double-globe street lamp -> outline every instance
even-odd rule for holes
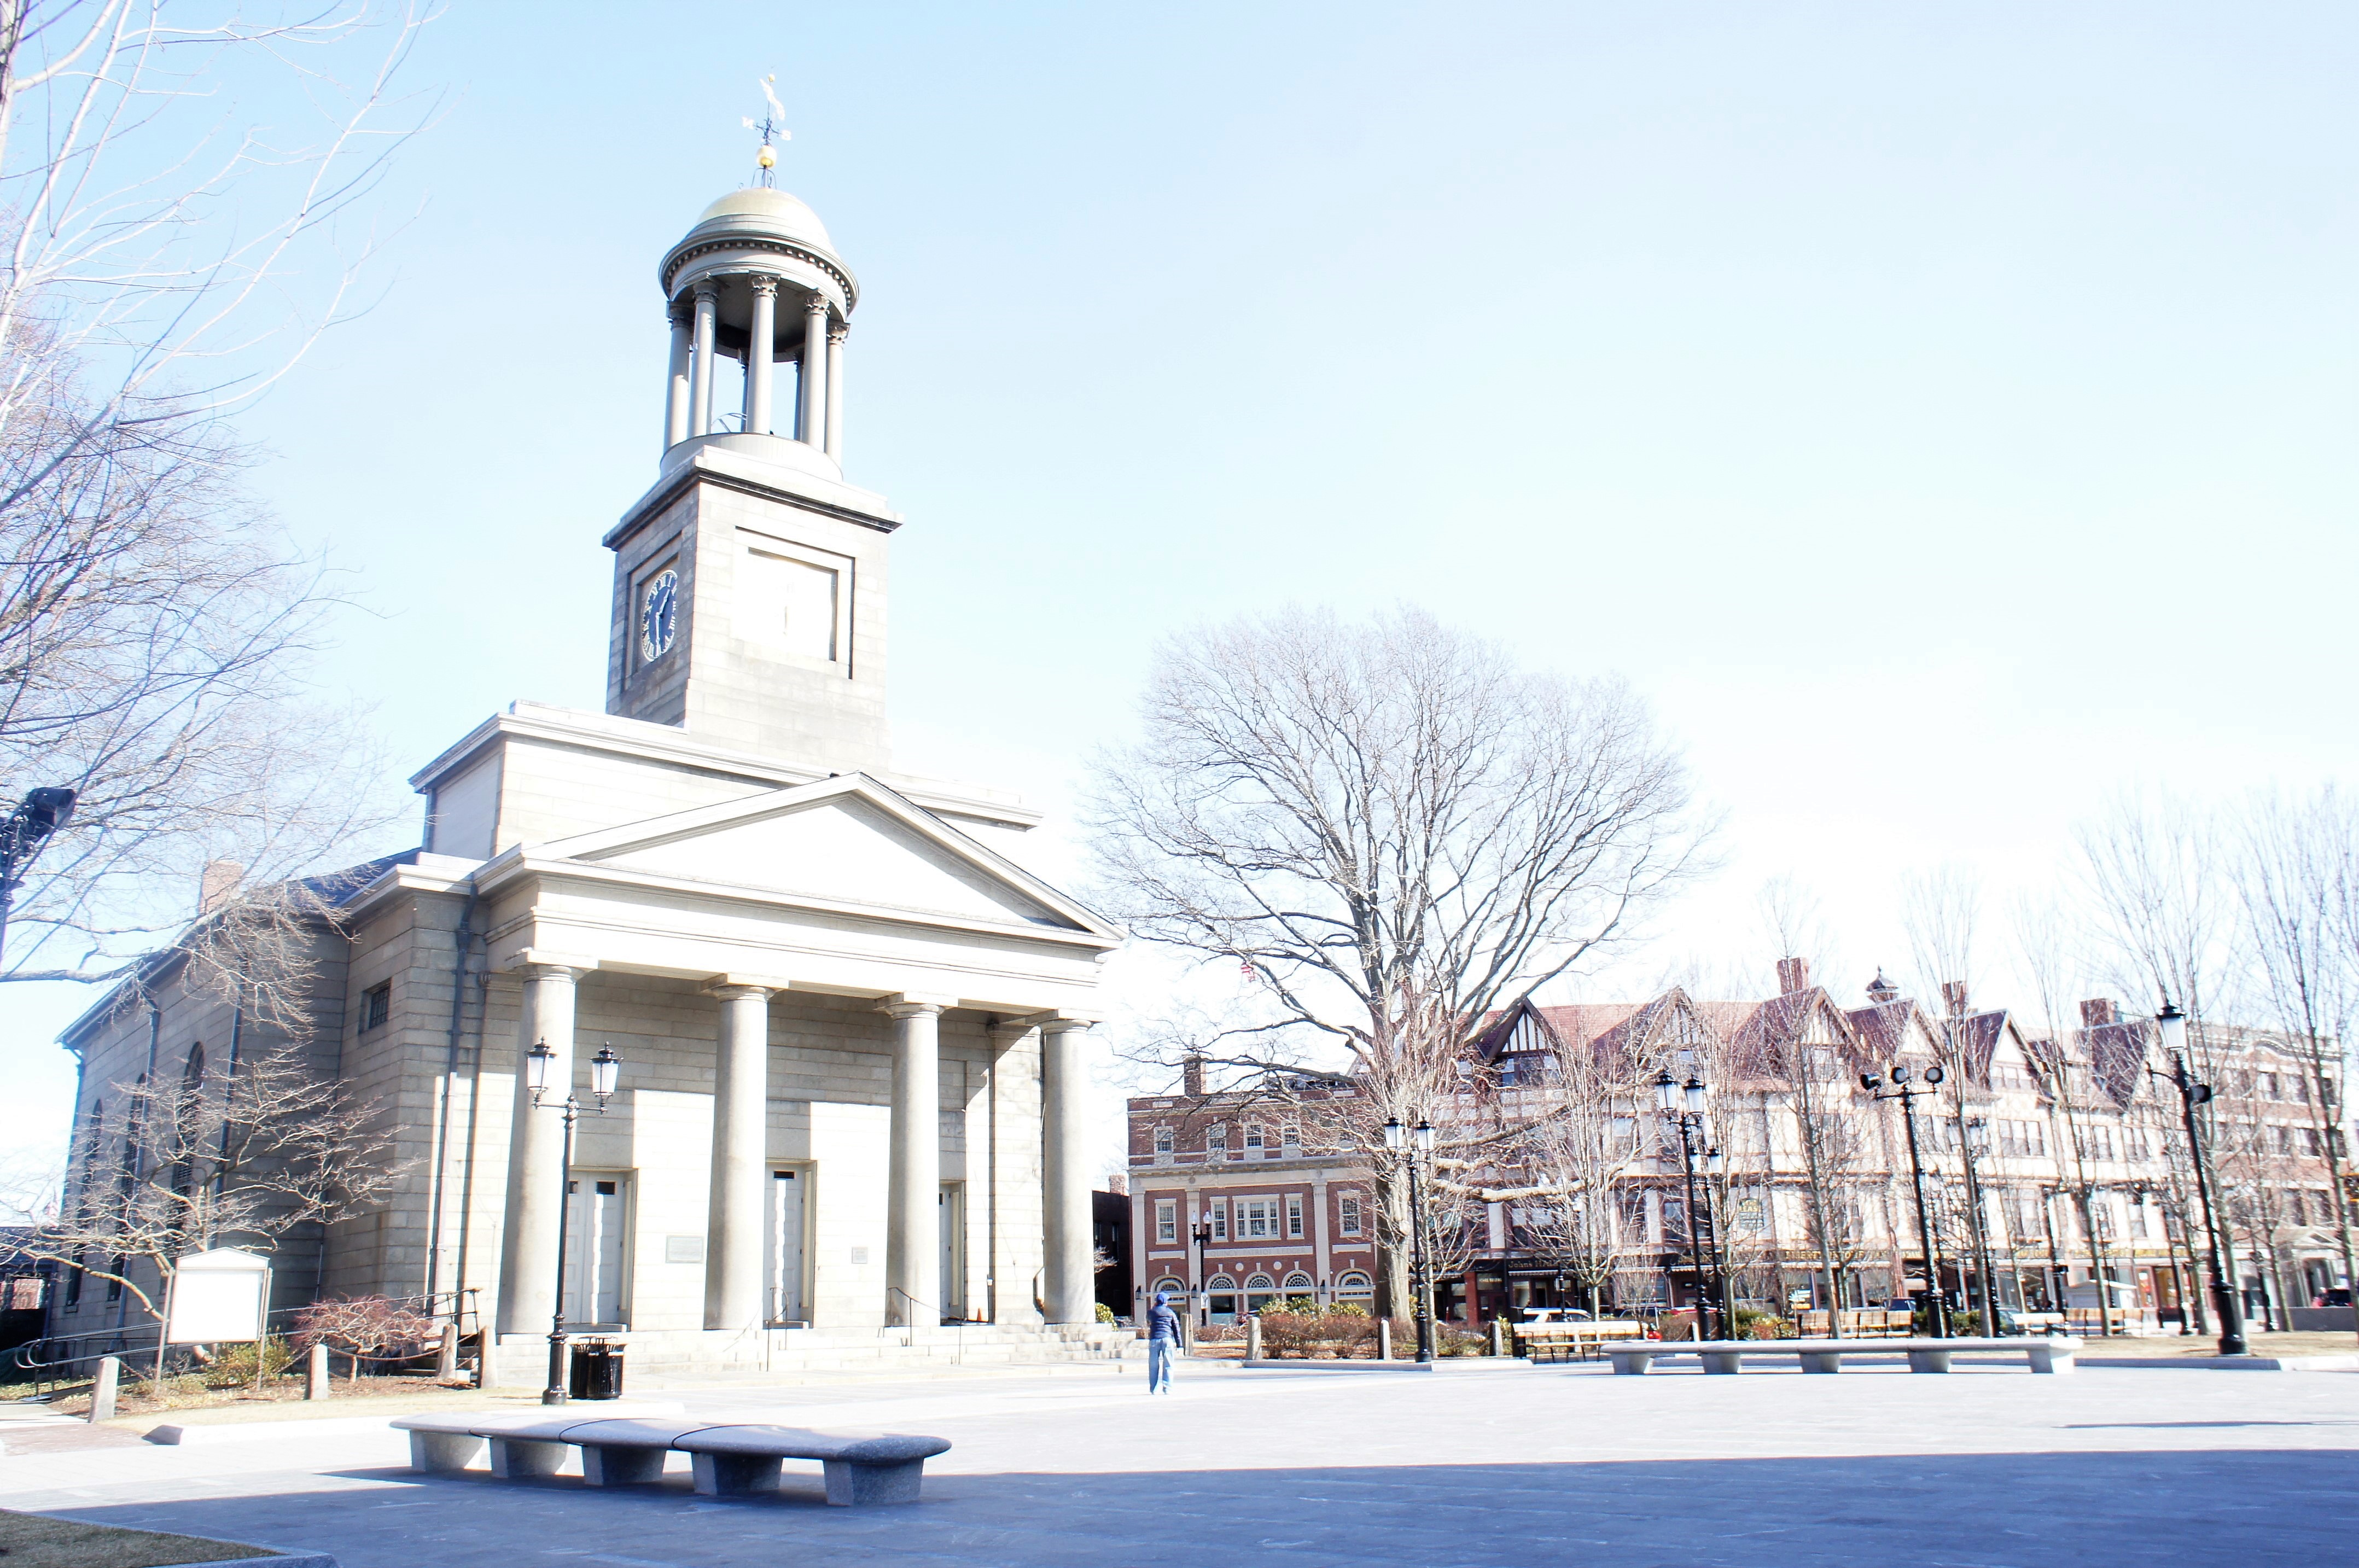
[[[2187,1017],[2167,998],[2155,1019],[2171,1071],[2167,1079],[2178,1091],[2181,1099],[2183,1122],[2206,1230],[2208,1282],[2221,1330],[2217,1345],[2222,1356],[2248,1355],[2241,1305],[2231,1284],[2235,1269],[2232,1237],[2225,1232],[2214,1201],[2212,1180],[2196,1108],[2214,1098],[2212,1087],[2191,1077],[2186,1063]]]
[[[71,821],[77,795],[71,788],[46,787],[32,789],[5,818],[0,818],[0,953],[4,953],[7,919],[14,896],[21,884],[20,869],[28,866],[51,836]]]
[[[1715,1269],[1716,1279],[1708,1277],[1701,1259],[1701,1212],[1699,1208],[1695,1172],[1696,1142],[1703,1138],[1708,1089],[1701,1079],[1691,1074],[1683,1085],[1677,1083],[1667,1068],[1654,1082],[1661,1113],[1678,1129],[1682,1160],[1690,1260],[1695,1275],[1699,1303],[1698,1337],[1727,1337],[1731,1330],[1726,1305],[1724,1271]],[[1717,1335],[1703,1334],[1714,1314],[1720,1319]],[[1708,1147],[1704,1157],[1716,1167],[1720,1152]],[[1719,1258],[1716,1226],[1713,1236],[1715,1265]]]
[[[1911,1069],[1903,1062],[1889,1070],[1890,1090],[1884,1089],[1885,1078],[1874,1073],[1861,1073],[1859,1082],[1876,1100],[1897,1100],[1902,1107],[1910,1160],[1915,1208],[1924,1256],[1927,1287],[1924,1294],[1934,1337],[1950,1338],[1948,1316],[1940,1283],[1933,1234],[1929,1220],[1919,1141],[1912,1104],[1918,1096],[1932,1094],[1945,1075],[1943,1068],[1935,1063],[1925,1070],[1923,1087],[1911,1086]]]
[[[1430,1121],[1422,1119],[1411,1129],[1396,1117],[1388,1118],[1383,1127],[1386,1149],[1405,1157],[1409,1181],[1413,1289],[1418,1346],[1415,1360],[1429,1364],[1434,1360],[1430,1278],[1428,1272],[1426,1218],[1422,1204],[1421,1164],[1431,1156],[1435,1132]]]
[[[549,1337],[549,1382],[540,1398],[545,1407],[568,1403],[565,1372],[567,1336],[565,1312],[566,1253],[576,1123],[582,1107],[570,1084],[559,1106],[563,1116],[563,1141],[560,1160],[555,1303]],[[616,1091],[621,1060],[607,1042],[592,1060],[592,1091],[598,1114],[604,1114],[606,1103]],[[527,1082],[533,1105],[538,1108],[554,1087],[549,1081],[558,1054],[542,1040],[526,1056]]]

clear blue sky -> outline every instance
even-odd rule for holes
[[[600,706],[609,559],[596,539],[655,474],[665,344],[653,265],[707,201],[748,178],[756,74],[776,71],[792,131],[779,181],[818,209],[864,286],[849,346],[848,474],[898,506],[891,634],[896,720],[905,767],[1013,785],[1056,811],[1090,747],[1120,733],[1156,636],[1191,618],[1302,602],[1418,602],[1567,672],[1625,672],[1689,746],[1701,791],[1729,811],[1727,871],[1675,916],[1640,969],[1693,953],[1768,980],[1745,913],[1762,878],[1792,871],[1821,888],[1854,967],[1897,962],[1895,878],[1943,861],[1974,865],[1997,890],[2053,876],[2074,822],[2126,782],[2223,790],[2354,773],[2348,621],[2354,571],[2354,12],[2331,5],[1042,6],[458,4],[418,54],[417,77],[457,89],[451,112],[403,158],[385,210],[418,212],[390,246],[375,311],[332,334],[247,424],[277,455],[261,480],[292,528],[353,571],[379,619],[353,619],[327,676],[375,712],[400,774],[513,697]],[[63,1062],[47,1038],[71,1005],[13,996],[8,1048],[33,1093],[56,1092]]]

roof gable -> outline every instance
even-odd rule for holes
[[[580,835],[538,846],[534,854],[655,877],[963,920],[1120,935],[1112,924],[865,775],[853,774]]]

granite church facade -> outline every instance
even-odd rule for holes
[[[859,287],[812,211],[766,186],[716,201],[658,266],[671,342],[658,476],[603,538],[614,561],[604,713],[518,702],[470,730],[410,780],[427,802],[422,846],[345,875],[321,931],[313,1060],[380,1104],[397,1130],[404,1174],[383,1207],[281,1246],[278,1301],[371,1293],[472,1304],[517,1354],[548,1332],[560,1289],[560,1181],[565,1181],[564,1315],[627,1338],[641,1362],[777,1366],[862,1338],[913,1348],[973,1323],[1082,1350],[1098,1342],[1093,1318],[1083,1057],[1100,968],[1121,932],[1002,852],[1039,820],[1008,794],[893,772],[886,709],[888,552],[902,518],[842,476],[845,334]],[[176,987],[168,960],[86,1014],[63,1038],[82,1061],[84,1116],[111,1085],[202,1060],[255,1024],[232,1003]],[[592,1113],[590,1058],[609,1046],[622,1060],[617,1094]],[[520,1067],[536,1046],[553,1051],[552,1093],[537,1105]],[[584,1105],[571,1167],[562,1171],[564,1084]],[[75,1302],[51,1332],[86,1332]]]

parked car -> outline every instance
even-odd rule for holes
[[[1536,1307],[1525,1309],[1524,1323],[1593,1322],[1592,1314],[1583,1309]]]

